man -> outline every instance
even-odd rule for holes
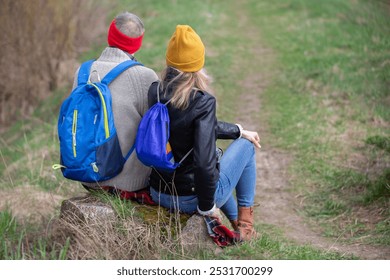
[[[147,93],[152,82],[158,80],[156,73],[152,70],[146,67],[137,65],[126,70],[109,85],[112,97],[112,105],[116,129],[123,155],[126,155],[134,143],[135,138],[140,120],[148,108]],[[108,72],[120,63],[126,60],[135,60],[134,54],[138,51],[141,46],[144,33],[144,25],[136,15],[126,12],[117,16],[112,22],[108,31],[108,47],[104,50],[100,56],[93,64],[91,68],[91,81],[95,82],[99,79],[104,77]],[[128,193],[140,190],[146,187],[150,172],[150,168],[146,167],[138,160],[135,152],[133,152],[125,164],[123,170],[115,177],[106,181],[94,183],[82,183],[88,189],[113,189],[119,191],[122,197],[126,197]],[[77,85],[78,70],[75,76],[74,87],[78,86]]]

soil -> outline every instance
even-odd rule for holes
[[[256,152],[257,166],[257,179],[256,202],[255,217],[257,225],[264,224],[268,224],[273,225],[282,230],[285,236],[298,244],[309,245],[319,249],[331,252],[336,252],[349,257],[354,256],[360,259],[390,259],[390,247],[380,246],[374,246],[362,244],[346,244],[342,243],[337,239],[327,238],[321,235],[320,229],[309,225],[307,218],[300,215],[299,211],[301,207],[299,199],[294,192],[290,183],[288,170],[290,162],[293,160],[293,156],[284,151],[273,148],[271,144],[266,145],[262,144],[263,147]],[[263,106],[262,99],[262,94],[267,86],[270,76],[268,77],[261,73],[253,73],[253,69],[258,68],[249,66],[244,69],[250,69],[251,73],[246,73],[248,76],[240,84],[243,89],[237,111],[237,122],[242,124],[246,129],[258,131],[261,139],[266,139],[264,143],[272,143],[272,139],[267,139],[271,136],[267,127],[267,119],[262,119],[260,112]],[[252,61],[253,65],[268,64],[273,55],[271,50],[263,48],[260,37],[257,31],[253,27],[247,33],[252,33],[251,38],[257,38],[252,49],[248,48],[252,53]],[[247,19],[241,17],[242,22]]]
[[[28,185],[23,186],[12,189],[6,189],[0,190],[0,211],[7,209],[15,216],[19,223],[23,223],[26,221],[36,224],[46,220],[51,215],[55,215],[55,210],[64,198],[60,195],[55,194],[41,190],[37,187],[35,187]]]

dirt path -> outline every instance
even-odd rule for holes
[[[284,152],[275,149],[271,146],[263,144],[262,149],[257,151],[257,169],[258,173],[256,203],[260,205],[255,211],[258,224],[264,223],[274,225],[281,229],[287,238],[292,240],[300,244],[309,244],[317,248],[327,251],[335,251],[345,255],[354,255],[362,259],[390,259],[390,248],[382,247],[378,248],[373,246],[359,244],[353,245],[340,244],[337,239],[333,239],[322,237],[319,232],[309,226],[305,221],[305,219],[298,214],[299,202],[295,195],[291,190],[287,171],[289,164],[292,160],[292,156]],[[245,125],[245,129],[257,130],[263,139],[267,139],[266,143],[272,143],[268,137],[271,137],[268,132],[266,119],[260,119],[259,113],[263,106],[262,99],[262,94],[268,83],[271,77],[260,73],[255,73],[248,71],[247,76],[241,83],[243,89],[240,98],[240,102],[238,108],[237,121]],[[269,65],[273,55],[271,50],[264,48],[258,31],[253,25],[247,23],[248,19],[241,15],[241,20],[240,24],[247,29],[247,34],[254,40],[251,44],[253,48],[247,48],[253,59],[249,64],[256,65]],[[244,69],[257,69],[250,65]]]

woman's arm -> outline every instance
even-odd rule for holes
[[[196,187],[196,191],[198,198],[198,210],[205,211],[211,210],[214,206],[214,196],[216,187],[216,183],[218,179],[218,171],[216,168],[216,130],[217,126],[216,113],[216,103],[215,98],[208,96],[203,96],[196,106],[196,117],[194,120],[194,162],[195,166],[194,173],[194,180]]]
[[[240,137],[240,130],[238,126],[237,125],[221,121],[218,121],[217,126],[217,139],[236,139]]]

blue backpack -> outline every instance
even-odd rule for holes
[[[94,83],[90,81],[90,71],[93,60],[85,62],[81,65],[78,76],[78,84],[61,106],[58,121],[58,133],[60,144],[60,165],[53,165],[54,169],[61,168],[64,177],[74,180],[84,182],[95,182],[107,180],[119,174],[123,168],[124,164],[134,150],[134,144],[125,157],[123,157],[115,127],[112,109],[112,102],[109,84],[124,71],[133,66],[142,64],[132,60],[125,61],[113,68],[101,81]]]
[[[187,157],[191,153],[192,149],[178,162],[175,161],[169,141],[170,133],[170,121],[167,106],[170,101],[164,104],[160,102],[159,93],[159,83],[157,86],[157,103],[152,106],[145,114],[141,120],[138,129],[135,142],[135,147],[138,159],[145,165],[156,169],[157,170],[168,172],[173,172]]]

